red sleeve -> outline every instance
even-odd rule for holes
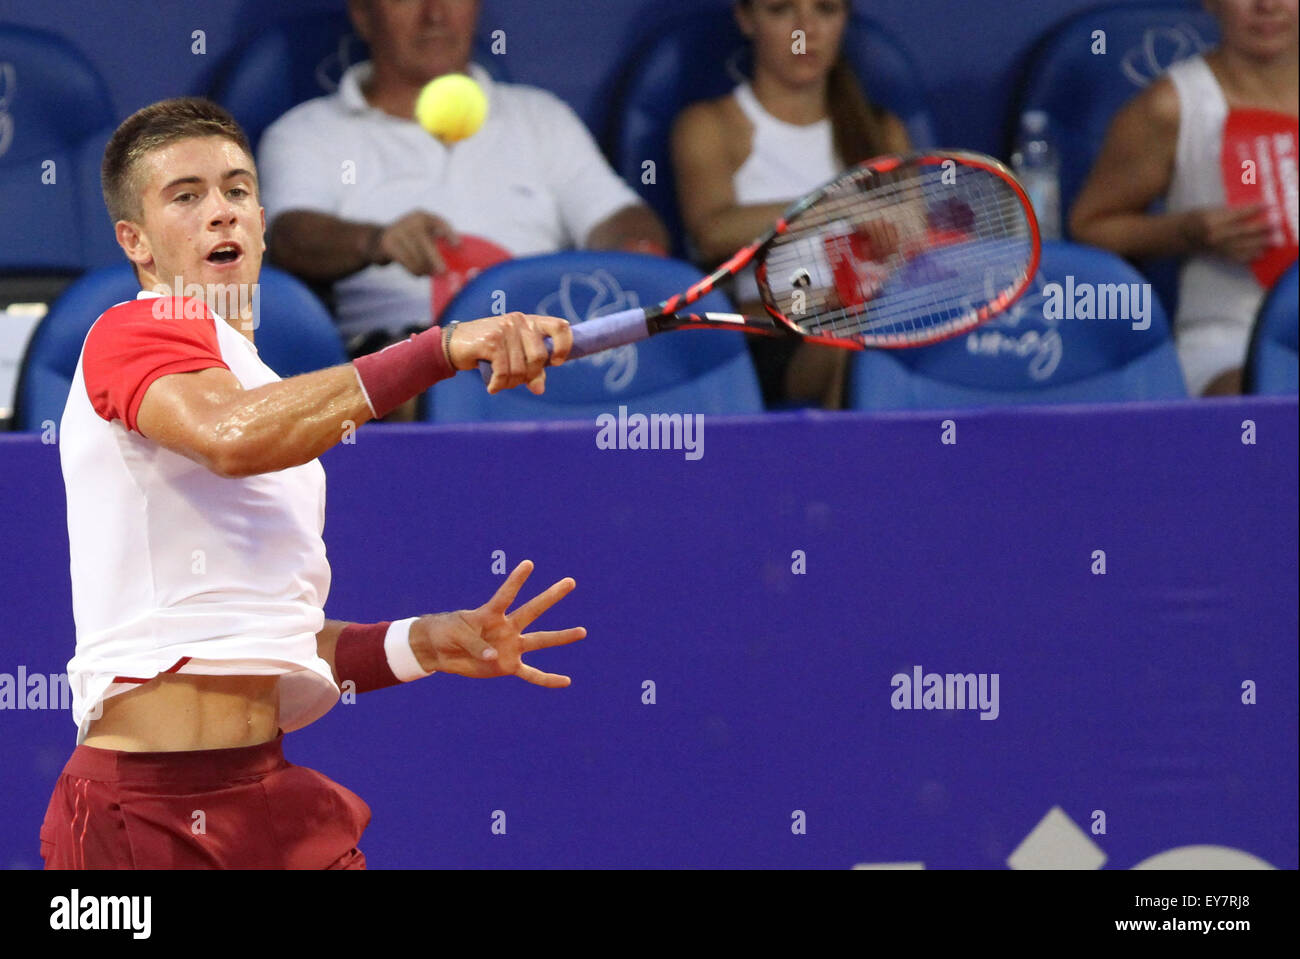
[[[148,387],[161,376],[218,367],[229,369],[220,352],[214,318],[201,300],[165,297],[144,298],[116,306],[104,313],[92,327],[83,348],[82,369],[88,397],[96,413],[109,422],[119,418],[129,430],[137,430],[136,415]]]

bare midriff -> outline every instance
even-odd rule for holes
[[[90,725],[84,745],[102,749],[136,752],[159,752],[235,748],[256,745],[275,739],[279,728],[279,676],[163,674],[133,690],[112,697],[102,702],[102,715]]]

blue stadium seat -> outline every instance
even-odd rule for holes
[[[99,170],[103,147],[117,122],[105,80],[73,46],[57,35],[23,27],[0,25],[0,206],[6,226],[0,230],[0,273],[76,273],[119,256],[100,191]]]
[[[1018,87],[1018,99],[1007,121],[1009,142],[1015,139],[1021,114],[1030,110],[1044,110],[1050,118],[1049,134],[1061,155],[1061,210],[1067,216],[1102,146],[1110,122],[1121,107],[1173,63],[1212,48],[1219,40],[1218,24],[1199,2],[1151,2],[1121,3],[1084,10],[1047,31],[1028,56]],[[1166,258],[1138,264],[1152,281],[1171,315],[1177,308],[1177,263]],[[1092,52],[1099,31],[1104,32],[1105,54]]]
[[[674,239],[676,253],[686,252],[671,165],[670,133],[680,111],[695,101],[719,97],[729,92],[749,74],[749,44],[737,27],[729,6],[686,18],[657,31],[654,41],[637,53],[615,113],[614,167],[664,221]],[[938,137],[919,73],[900,42],[877,23],[855,15],[846,34],[842,49],[862,81],[868,99],[886,107],[904,122],[915,145],[925,147],[936,146]],[[644,162],[654,161],[655,182],[648,185],[642,182]]]
[[[425,419],[435,422],[497,421],[590,418],[626,407],[629,412],[757,413],[763,409],[758,383],[741,333],[687,331],[660,336],[547,370],[546,394],[538,398],[523,387],[489,396],[480,377],[466,372],[440,384],[426,395]],[[470,320],[508,310],[559,316],[575,323],[635,306],[651,305],[684,289],[702,276],[694,267],[678,261],[626,253],[569,252],[507,261],[479,274],[449,303],[441,321]],[[729,311],[734,309],[724,294],[715,291],[698,302],[699,311]]]
[[[1261,305],[1252,334],[1244,376],[1243,392],[1264,395],[1295,394],[1300,391],[1300,346],[1298,342],[1300,322],[1300,264],[1293,263],[1290,269],[1278,280]]]
[[[1146,279],[1118,257],[1098,249],[1065,243],[1044,243],[1040,269],[1028,292],[1005,314],[964,335],[925,347],[901,350],[869,350],[855,357],[849,393],[851,407],[864,410],[913,409],[1012,404],[1178,399],[1187,395],[1166,315],[1157,298],[1140,290]],[[1104,287],[1123,283],[1130,298],[1135,283],[1149,306],[1149,329],[1135,330],[1132,301],[1127,308]],[[1081,308],[1084,283],[1092,287],[1094,304],[1106,303],[1106,314],[1127,313],[1117,318],[1078,318],[1080,310],[1065,307],[1066,298]]]
[[[22,364],[15,406],[14,429],[39,431],[44,420],[60,421],[86,335],[96,319],[112,305],[134,299],[140,289],[130,264],[123,263],[89,272],[66,290],[34,331]],[[255,336],[259,357],[283,378],[348,362],[333,320],[315,295],[294,277],[265,265],[260,278],[260,314]]]
[[[232,113],[248,135],[255,151],[265,128],[292,107],[313,98],[334,93],[345,69],[370,57],[366,45],[355,32],[347,13],[330,11],[290,18],[260,31],[256,37],[243,45],[227,60],[209,96]],[[492,55],[489,44],[480,38],[476,42],[474,57],[495,79],[507,80],[501,57]]]

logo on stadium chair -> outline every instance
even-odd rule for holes
[[[1174,63],[1205,51],[1211,46],[1205,42],[1191,23],[1184,23],[1171,26],[1157,26],[1146,29],[1139,44],[1126,52],[1121,62],[1121,71],[1136,87],[1144,87],[1158,77]]]
[[[4,155],[12,144],[14,131],[14,122],[9,110],[17,84],[15,66],[9,62],[0,62],[0,156]]]
[[[1034,382],[1044,382],[1050,379],[1059,366],[1063,355],[1063,341],[1057,328],[1057,321],[1044,316],[1045,279],[1040,271],[1034,278],[1031,288],[1009,310],[966,335],[967,353],[974,357],[992,358],[1009,356],[1027,360],[1027,374]],[[998,277],[990,273],[985,276],[989,296],[998,289]],[[1025,316],[1040,322],[1043,328],[1018,330]]]
[[[535,313],[562,317],[573,324],[640,306],[640,299],[635,291],[624,290],[617,278],[603,268],[591,273],[573,272],[562,275],[559,289],[543,298],[537,305]],[[586,363],[598,368],[606,368],[602,384],[610,393],[619,393],[626,389],[636,376],[638,365],[637,349],[635,343],[591,355],[575,362]]]

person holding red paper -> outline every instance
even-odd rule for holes
[[[1264,293],[1297,257],[1298,0],[1205,0],[1220,25],[1223,39],[1218,49],[1177,63],[1121,110],[1112,123],[1103,149],[1069,216],[1073,238],[1127,256],[1184,256],[1174,333],[1189,393],[1206,396],[1238,394],[1251,328]],[[1165,199],[1165,213],[1147,213],[1152,201]]]

